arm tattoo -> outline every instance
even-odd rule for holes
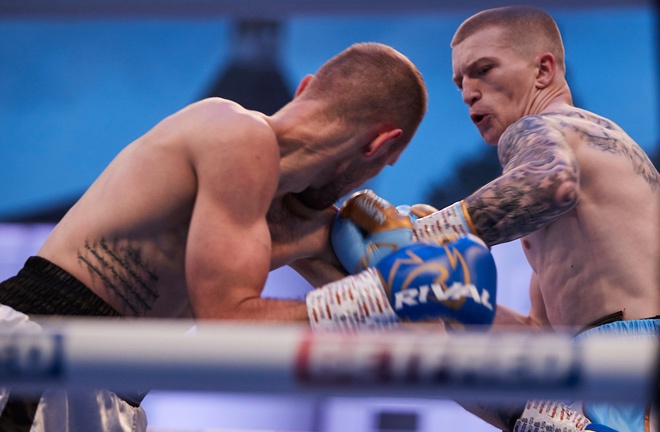
[[[147,264],[142,261],[140,254],[140,250],[129,245],[119,245],[117,241],[111,245],[103,238],[97,243],[92,245],[86,242],[84,247],[86,251],[78,254],[78,260],[86,266],[94,278],[100,280],[107,291],[124,305],[124,310],[119,312],[133,316],[140,316],[151,309],[159,295],[153,286],[158,280],[158,276],[148,268]]]
[[[492,245],[514,240],[541,228],[571,209],[577,204],[579,169],[574,155],[566,143],[565,137],[556,129],[549,126],[546,120],[539,116],[529,116],[520,120],[507,129],[499,144],[500,161],[504,167],[503,175],[481,188],[466,199],[472,220],[478,233],[487,244]]]

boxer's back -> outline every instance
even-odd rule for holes
[[[203,124],[222,129],[223,124],[212,126],[214,122],[226,121],[216,111],[219,107],[208,107],[209,103],[199,103],[167,118],[146,134],[122,150],[57,226],[38,253],[68,271],[121,313],[130,316],[182,317],[191,315],[185,272],[188,232],[200,182],[205,181],[197,170],[195,160],[203,152],[239,151],[245,147],[229,141],[220,134],[200,131]],[[215,118],[203,119],[216,114]],[[226,135],[233,136],[225,129]]]

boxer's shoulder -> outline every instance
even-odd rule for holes
[[[192,144],[197,143],[204,145],[220,142],[236,142],[248,138],[275,141],[275,134],[265,115],[256,111],[248,110],[236,102],[216,97],[201,100],[190,104],[162,120],[154,129],[162,131],[169,131],[171,137],[180,138],[201,137],[207,139],[188,141]]]
[[[208,167],[211,172],[218,173],[223,172],[233,177],[242,176],[248,173],[254,178],[267,178],[269,182],[278,183],[274,179],[279,173],[280,151],[276,135],[265,117],[259,113],[245,109],[236,103],[217,98],[212,98],[193,104],[189,113],[181,114],[179,123],[184,127],[172,131],[183,148],[188,149],[191,162],[196,170],[201,167]],[[222,171],[217,169],[223,167]]]

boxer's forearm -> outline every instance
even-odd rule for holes
[[[306,280],[312,287],[318,287],[336,281],[348,275],[338,262],[334,263],[320,258],[307,258],[294,261],[290,266]]]
[[[304,301],[274,299],[255,297],[240,299],[211,307],[208,306],[195,311],[195,318],[199,320],[219,320],[260,321],[291,322],[308,322],[308,318],[306,305]]]
[[[335,206],[322,210],[315,210],[307,208],[290,194],[281,199],[272,203],[268,213],[267,218],[271,239],[271,262],[270,269],[273,270],[285,265],[289,265],[298,260],[313,257],[320,257],[326,254],[329,247],[330,228],[337,210]]]
[[[559,192],[560,184],[554,184],[550,187],[545,189],[536,183],[514,180],[515,176],[506,176],[489,183],[465,199],[468,210],[477,233],[488,245],[495,245],[514,240],[536,231],[555,220],[575,205],[576,201],[567,196],[565,203],[558,204],[556,196]],[[566,193],[572,194],[570,190]]]
[[[270,272],[284,266],[291,264],[300,258],[300,250],[295,247],[295,245],[287,244],[286,245],[280,244],[273,244],[271,249]]]
[[[493,328],[503,327],[505,328],[520,327],[524,327],[525,330],[542,329],[545,323],[538,322],[529,315],[524,315],[514,310],[502,305],[498,304],[496,309],[495,318],[493,324]]]
[[[331,255],[327,230],[323,231],[315,231],[304,236],[293,237],[287,242],[273,240],[271,247],[271,256],[270,269],[271,271],[286,265],[294,267],[295,261],[302,261],[308,259],[311,261],[327,259],[336,261],[335,257]]]

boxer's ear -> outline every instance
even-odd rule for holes
[[[363,152],[364,156],[369,157],[373,156],[381,149],[386,149],[393,144],[402,135],[403,131],[399,128],[394,128],[396,129],[391,129],[381,132],[371,141],[364,147]]]
[[[538,67],[538,72],[536,78],[536,88],[542,89],[547,87],[554,82],[557,69],[556,58],[550,53],[545,53],[537,56],[536,60]]]
[[[313,79],[313,75],[312,74],[308,74],[301,80],[296,91],[294,95],[294,97],[298,97],[304,90],[312,79]]]

